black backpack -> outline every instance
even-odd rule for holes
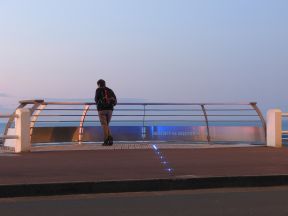
[[[102,107],[105,108],[110,108],[115,106],[117,102],[111,90],[112,89],[106,88],[104,88],[101,92],[101,97],[100,102]]]

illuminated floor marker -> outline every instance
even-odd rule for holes
[[[165,158],[161,151],[160,150],[157,146],[158,145],[154,144],[152,146],[155,154],[156,154],[160,161],[160,162],[164,168],[165,171],[168,172],[169,175],[174,175],[174,171],[172,167],[171,167],[169,163]]]

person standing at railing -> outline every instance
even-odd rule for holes
[[[104,137],[104,141],[103,145],[113,145],[113,139],[110,128],[109,129],[109,124],[111,120],[114,107],[117,103],[117,99],[115,94],[111,88],[106,87],[106,83],[104,80],[100,79],[97,83],[98,87],[96,90],[95,97],[95,101],[97,106],[98,114],[101,125],[103,129]]]

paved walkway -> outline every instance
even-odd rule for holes
[[[195,148],[161,148],[157,145],[144,149],[119,149],[107,147],[101,150],[77,151],[40,151],[36,152],[19,154],[3,153],[0,154],[0,185],[33,184],[61,183],[82,182],[93,182],[135,180],[164,179],[192,179],[212,177],[267,176],[284,175],[288,175],[288,148],[249,147]]]
[[[132,179],[147,179],[185,177],[232,176],[255,175],[269,175],[288,174],[288,148],[283,148],[279,149],[264,147],[223,148],[187,149],[160,149],[158,152],[153,149],[121,149],[111,150],[111,147],[107,147],[107,150],[95,151],[79,151],[35,152],[16,155],[12,153],[0,156],[0,184],[39,183],[52,182],[113,180]],[[171,173],[167,170],[171,168]]]

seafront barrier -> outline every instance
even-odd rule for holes
[[[228,144],[239,143],[248,143],[254,145],[265,145],[273,147],[282,147],[282,134],[287,132],[282,131],[281,118],[287,115],[278,110],[270,110],[267,115],[267,128],[266,122],[260,110],[254,101],[250,103],[125,103],[119,104],[114,112],[112,124],[112,130],[115,135],[116,141],[123,142],[177,143],[224,143]],[[29,151],[35,143],[49,144],[50,143],[59,143],[84,144],[87,142],[93,142],[97,143],[102,141],[102,133],[94,103],[88,103],[46,102],[43,100],[31,100],[27,101],[21,101],[19,106],[13,115],[1,117],[9,119],[4,132],[2,147],[14,148],[15,152],[20,152]]]
[[[287,148],[282,148],[280,135],[287,132],[282,131],[281,119],[288,115],[278,110],[270,110],[267,115],[267,131],[265,122],[261,121],[262,117],[260,110],[254,110],[256,103],[238,104],[158,104],[121,104],[115,111],[113,128],[115,133],[116,143],[112,146],[102,146],[97,140],[101,139],[101,130],[94,103],[60,103],[26,101],[17,108],[15,113],[4,117],[9,120],[6,126],[5,142],[0,148],[0,167],[1,171],[0,188],[0,197],[40,196],[78,194],[152,191],[198,189],[208,188],[281,186],[288,185]],[[8,148],[18,153],[31,151],[31,153],[17,155],[10,152],[4,148]],[[121,142],[124,138],[129,140],[130,144]],[[130,124],[123,125],[124,120]],[[91,150],[89,151],[74,151],[76,150]],[[94,132],[94,136],[89,135]]]

